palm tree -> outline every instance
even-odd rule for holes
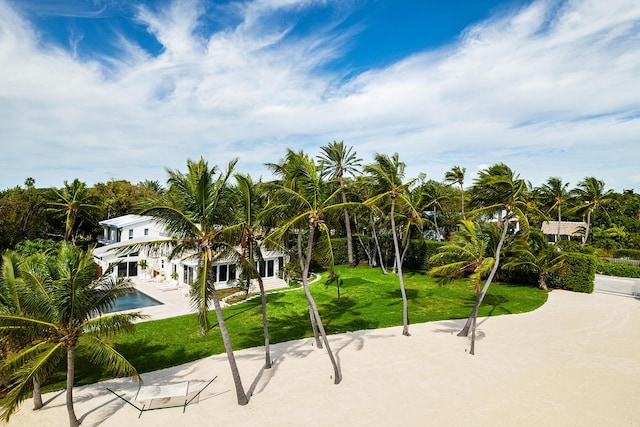
[[[445,191],[447,188],[437,181],[429,180],[420,187],[423,194],[422,198],[423,200],[421,207],[426,211],[427,208],[431,208],[435,234],[438,240],[442,240],[442,233],[440,232],[440,228],[438,224],[438,208],[442,212],[443,203],[447,201],[451,196]]]
[[[458,184],[460,188],[461,194],[461,209],[463,220],[466,220],[465,209],[464,187],[463,189],[466,168],[458,166],[454,166],[451,170],[446,172],[444,179],[445,183],[454,184]]]
[[[300,186],[299,182],[304,176],[304,166],[309,160],[308,156],[301,150],[296,152],[288,148],[285,157],[277,163],[266,163],[266,165],[279,179],[272,183],[273,192],[277,192],[279,188],[284,187],[296,192]],[[274,227],[279,226],[285,217],[294,217],[298,213],[305,212],[306,206],[302,204],[297,206],[292,203],[288,203],[280,205],[276,202],[274,208],[273,203],[268,210],[262,211],[261,221],[264,225]],[[303,241],[303,231],[307,224],[302,223],[290,228],[289,232],[296,234],[296,246],[299,264],[299,268],[301,275],[304,268]],[[309,308],[309,316],[316,345],[319,349],[323,346],[316,322],[316,318],[311,309],[312,303],[307,300]]]
[[[552,209],[557,209],[557,215],[558,227],[556,237],[556,241],[559,241],[560,237],[560,224],[562,220],[562,206],[568,202],[570,196],[569,183],[563,183],[561,178],[557,177],[550,177],[547,181],[547,183],[542,185],[538,190],[539,195],[542,203],[547,208],[547,213],[550,213]]]
[[[605,183],[593,177],[585,177],[572,192],[573,199],[577,205],[570,211],[573,213],[586,213],[586,220],[587,224],[585,232],[585,237],[581,246],[585,245],[589,235],[592,213],[596,210],[611,203],[614,199],[614,194],[612,190],[605,190]]]
[[[390,200],[390,217],[396,264],[398,268],[398,276],[403,305],[403,335],[409,336],[408,323],[408,307],[406,294],[403,277],[401,257],[398,241],[398,236],[395,219],[396,213],[396,206],[398,203],[404,208],[415,211],[407,195],[407,191],[418,179],[422,179],[422,176],[403,183],[404,176],[405,164],[399,161],[399,157],[396,152],[391,158],[387,155],[379,154],[375,154],[375,163],[365,166],[365,172],[367,172],[374,183],[376,194],[365,202],[366,205],[372,205],[381,203]]]
[[[323,153],[318,157],[320,161],[320,167],[323,173],[327,173],[331,179],[337,179],[340,185],[341,191],[342,202],[346,204],[347,202],[345,182],[344,177],[348,174],[355,175],[358,171],[362,160],[356,157],[356,153],[352,151],[352,147],[346,147],[343,141],[339,142],[334,141],[326,146],[320,147]],[[349,267],[354,268],[356,264],[354,260],[352,238],[351,223],[348,210],[344,208],[344,218],[347,242],[348,259]]]
[[[443,283],[447,283],[453,279],[467,276],[477,296],[480,286],[481,280],[489,274],[495,264],[495,258],[489,255],[489,240],[482,224],[463,219],[460,223],[460,229],[452,234],[451,240],[441,247],[438,252],[430,258],[429,262],[433,265],[440,265],[429,270],[430,275],[440,277]]]
[[[473,330],[470,354],[474,354],[475,338],[475,328],[478,309],[496,273],[500,263],[501,250],[509,228],[511,218],[517,218],[523,233],[524,241],[528,236],[529,230],[527,218],[522,209],[528,206],[524,197],[527,193],[527,184],[505,164],[498,163],[480,172],[471,189],[472,198],[470,203],[476,207],[474,213],[487,213],[498,216],[498,225],[502,227],[501,236],[496,249],[494,264],[482,289],[477,296],[475,305],[463,329],[459,332],[457,336],[468,336],[469,330]]]
[[[151,199],[141,204],[142,213],[153,217],[164,226],[170,237],[149,242],[143,245],[150,249],[170,249],[170,258],[193,259],[198,260],[198,273],[191,290],[192,305],[197,309],[201,335],[205,334],[210,328],[207,314],[212,300],[235,386],[238,404],[246,405],[248,401],[235,360],[231,340],[225,323],[219,298],[215,288],[215,271],[214,262],[217,256],[227,251],[235,245],[226,238],[230,231],[225,227],[234,216],[234,193],[228,182],[237,161],[232,159],[227,169],[216,177],[217,167],[211,167],[201,157],[199,161],[188,160],[186,174],[176,170],[168,170],[169,177],[168,182],[169,190],[157,199]]]
[[[6,313],[24,314],[23,308],[21,291],[24,287],[23,280],[21,276],[21,266],[24,258],[17,253],[12,251],[6,251],[2,256],[2,261],[0,273],[0,310]],[[35,344],[22,334],[7,334],[1,338],[3,354],[2,359],[4,359],[18,350]],[[40,388],[40,380],[34,377],[33,382],[33,396],[34,410],[41,409],[44,405],[42,399]],[[6,375],[10,376],[11,372]]]
[[[256,280],[259,286],[262,306],[263,329],[265,345],[265,369],[271,368],[272,364],[270,357],[269,334],[268,329],[266,303],[266,296],[262,279],[256,267],[256,263],[260,257],[260,244],[261,227],[256,220],[261,208],[259,197],[259,184],[255,184],[250,175],[235,174],[237,184],[236,188],[239,194],[239,203],[237,211],[238,216],[236,224],[229,227],[229,231],[240,234],[240,253],[241,279],[248,283],[252,280]]]
[[[76,235],[74,232],[79,218],[90,217],[93,212],[99,210],[99,206],[95,202],[91,196],[85,183],[80,181],[76,178],[70,184],[64,180],[64,187],[60,190],[53,188],[52,191],[56,200],[48,204],[54,207],[50,209],[61,212],[65,217],[65,227],[64,238],[65,242],[71,242],[75,244]]]
[[[565,267],[565,255],[557,250],[556,246],[550,245],[544,240],[544,235],[540,232],[531,235],[536,235],[535,244],[532,238],[527,248],[516,250],[513,258],[509,261],[505,263],[503,267],[507,270],[519,267],[524,267],[534,271],[538,277],[538,287],[546,292],[548,290],[547,281],[554,274],[563,274]]]
[[[0,315],[0,333],[20,333],[32,340],[33,345],[21,349],[4,361],[3,365],[18,377],[2,404],[5,408],[1,418],[6,421],[26,396],[34,379],[46,378],[66,355],[67,367],[66,402],[70,425],[79,426],[73,405],[73,392],[76,348],[83,346],[90,355],[93,362],[109,369],[118,375],[134,376],[141,380],[134,367],[104,339],[124,331],[133,331],[132,321],[144,317],[139,313],[103,314],[113,306],[115,300],[129,291],[131,284],[127,281],[116,281],[108,275],[100,277],[98,267],[93,261],[91,251],[86,252],[65,243],[55,257],[35,256],[26,261],[21,268],[21,274],[24,280],[16,283],[20,288],[21,311],[1,310]]]
[[[326,240],[326,258],[331,268],[333,267],[333,254],[330,241],[330,232],[325,223],[325,216],[328,211],[342,209],[347,205],[343,203],[333,203],[340,189],[330,193],[330,188],[312,159],[306,156],[301,156],[296,166],[299,173],[297,179],[295,190],[289,186],[281,184],[276,185],[277,191],[268,210],[272,213],[277,212],[285,212],[287,216],[276,230],[264,239],[278,244],[290,230],[300,227],[306,223],[308,231],[306,252],[303,256],[302,281],[303,287],[310,311],[323,341],[334,370],[334,384],[340,383],[342,376],[329,344],[323,324],[315,302],[309,290],[308,279],[315,235],[319,231]]]

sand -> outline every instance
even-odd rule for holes
[[[640,425],[640,299],[598,293],[581,294],[555,290],[542,308],[530,313],[479,319],[475,357],[468,354],[469,340],[455,335],[464,321],[444,321],[410,325],[411,337],[402,336],[400,327],[354,332],[331,336],[330,343],[342,368],[343,380],[338,386],[333,384],[331,364],[325,350],[315,348],[311,339],[297,340],[272,346],[273,369],[263,370],[263,348],[238,351],[236,356],[244,385],[251,395],[249,405],[238,407],[226,356],[215,356],[180,366],[143,375],[146,384],[169,383],[191,380],[192,391],[214,376],[219,376],[202,394],[199,402],[186,407],[145,412],[138,419],[138,412],[106,390],[109,386],[132,396],[136,387],[128,380],[115,380],[74,389],[76,413],[84,426],[313,426],[466,426],[629,426]],[[45,394],[46,407],[39,411],[31,411],[32,401],[25,401],[8,426],[68,426],[64,392]]]

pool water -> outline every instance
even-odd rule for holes
[[[162,305],[162,303],[146,294],[137,290],[133,289],[130,293],[121,297],[116,300],[114,306],[106,313],[111,313],[121,311],[134,309],[153,306]]]

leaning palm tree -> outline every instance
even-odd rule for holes
[[[587,224],[582,245],[585,245],[589,235],[592,213],[601,207],[606,206],[613,202],[613,198],[614,194],[612,190],[605,190],[605,183],[593,177],[585,177],[572,192],[573,199],[576,205],[571,211],[571,213],[586,213],[586,220]]]
[[[356,153],[352,151],[352,147],[346,147],[343,141],[339,142],[334,141],[326,146],[321,147],[322,153],[319,157],[320,163],[320,167],[323,173],[327,173],[330,178],[338,180],[341,190],[342,203],[347,203],[345,180],[345,175],[349,174],[354,175],[358,173],[358,169],[362,160],[356,157]],[[349,267],[353,269],[356,265],[354,260],[352,239],[351,222],[348,210],[345,208],[343,213],[344,217],[347,245]]]
[[[476,207],[473,213],[487,213],[491,215],[497,215],[498,219],[497,224],[502,227],[501,236],[496,248],[494,264],[481,291],[477,295],[475,305],[463,329],[459,332],[457,336],[467,336],[471,328],[472,336],[470,353],[474,355],[475,339],[475,328],[478,309],[481,304],[492,281],[499,267],[501,253],[512,218],[517,218],[523,233],[523,240],[527,239],[529,231],[528,220],[522,208],[528,206],[524,197],[527,193],[527,184],[505,164],[499,163],[479,172],[478,177],[470,191],[472,195],[470,204]]]
[[[454,166],[451,170],[446,172],[444,178],[444,182],[450,184],[458,184],[460,188],[461,194],[461,211],[463,220],[466,220],[465,209],[464,186],[463,188],[466,168],[458,166]]]
[[[86,252],[65,243],[55,257],[35,256],[26,261],[21,268],[23,281],[19,283],[22,307],[20,312],[1,310],[0,315],[0,334],[20,333],[32,340],[33,344],[18,351],[3,362],[3,367],[12,371],[17,378],[3,402],[4,410],[1,418],[7,421],[30,390],[34,378],[43,378],[50,374],[66,356],[66,403],[70,426],[80,425],[74,410],[73,393],[76,349],[81,346],[89,353],[93,362],[109,369],[118,375],[134,376],[140,380],[135,368],[104,339],[124,331],[133,331],[133,321],[143,317],[140,313],[125,313],[105,314],[113,305],[116,299],[128,292],[131,286],[130,282],[121,280],[117,281],[108,275],[100,276],[98,267],[93,260],[91,251]]]
[[[198,274],[191,288],[191,301],[197,311],[200,331],[203,336],[210,328],[208,312],[212,301],[235,385],[238,404],[243,406],[248,402],[234,356],[231,340],[225,323],[219,298],[215,286],[215,270],[214,261],[221,254],[226,254],[235,244],[227,239],[229,222],[234,216],[234,193],[228,182],[237,161],[233,159],[229,164],[227,170],[222,172],[216,177],[218,171],[216,167],[210,167],[202,158],[198,161],[188,160],[186,173],[175,170],[169,170],[168,191],[156,199],[151,199],[141,203],[141,213],[154,217],[167,231],[169,237],[155,240],[141,245],[148,249],[165,250],[170,251],[169,258],[190,259],[198,261]]]
[[[545,184],[538,188],[537,192],[543,205],[547,210],[548,215],[555,208],[557,212],[557,218],[558,224],[556,238],[556,242],[560,240],[560,235],[562,216],[562,208],[568,201],[570,197],[569,183],[563,183],[561,178],[557,177],[550,177]]]
[[[375,195],[365,202],[366,205],[371,205],[384,203],[390,201],[390,217],[396,264],[398,271],[398,276],[403,306],[403,335],[409,336],[408,306],[403,277],[402,260],[398,240],[398,235],[395,218],[396,216],[396,207],[398,204],[404,209],[412,211],[412,215],[419,216],[411,204],[407,194],[408,189],[417,181],[422,179],[423,175],[403,183],[404,176],[405,164],[399,161],[399,155],[396,153],[391,157],[381,154],[375,154],[375,163],[365,166],[365,171],[374,183]]]
[[[315,238],[317,231],[326,241],[326,258],[331,268],[333,267],[333,253],[329,237],[330,232],[325,223],[325,216],[328,211],[343,209],[347,204],[335,203],[339,190],[331,192],[330,187],[324,179],[313,159],[303,155],[297,165],[299,173],[295,190],[288,186],[280,184],[275,187],[277,190],[267,210],[266,216],[276,213],[284,213],[283,220],[277,229],[264,239],[274,244],[280,242],[289,231],[300,226],[305,223],[308,231],[306,252],[303,256],[302,283],[309,308],[328,354],[334,370],[334,384],[340,383],[342,377],[341,372],[331,349],[317,306],[309,289],[308,279]]]
[[[274,174],[278,179],[274,182],[270,183],[273,191],[277,193],[277,189],[282,187],[287,188],[293,191],[298,191],[305,174],[305,164],[309,161],[309,157],[301,150],[296,152],[288,148],[285,157],[277,163],[266,163],[266,165]],[[284,217],[295,217],[296,215],[305,211],[306,205],[297,205],[293,203],[287,203],[284,205],[279,205],[276,201],[274,209],[274,203],[271,203],[269,210],[263,212],[261,220],[264,225],[271,227],[275,227],[279,225]],[[289,228],[289,233],[296,234],[296,249],[300,272],[304,271],[303,238],[303,234],[306,224],[301,223]],[[312,330],[317,348],[320,348],[323,346],[316,322],[316,318],[311,309],[312,303],[307,300],[309,308],[309,314]]]

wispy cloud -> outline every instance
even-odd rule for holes
[[[41,41],[37,30],[8,4],[0,0],[0,139],[3,143],[1,188],[20,183],[29,175],[40,185],[57,185],[76,176],[91,183],[115,177],[133,180],[165,178],[164,167],[183,168],[186,158],[204,156],[219,165],[240,156],[239,169],[256,174],[265,173],[263,162],[281,159],[286,147],[302,148],[316,155],[319,146],[336,139],[353,145],[360,156],[370,160],[374,152],[399,153],[411,174],[426,172],[429,178],[441,179],[445,171],[458,164],[474,172],[478,166],[504,161],[536,185],[550,176],[560,176],[574,184],[587,175],[595,175],[617,189],[638,187],[636,164],[640,106],[637,78],[640,73],[640,3],[634,0],[539,1],[520,9],[508,11],[467,29],[457,42],[434,51],[419,52],[385,68],[370,70],[345,80],[346,72],[331,71],[326,65],[346,54],[351,33],[336,29],[348,12],[343,3],[285,0],[232,3],[223,12],[231,24],[219,22],[214,32],[204,30],[205,4],[195,0],[170,2],[163,8],[138,7],[136,19],[164,46],[154,57],[121,32],[111,42],[119,44],[119,55],[88,61]],[[293,35],[299,13],[325,7],[341,7],[323,30]]]

